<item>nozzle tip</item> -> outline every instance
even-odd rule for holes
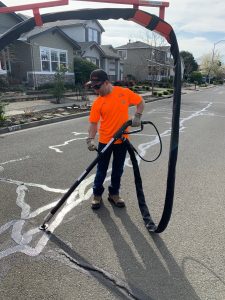
[[[39,229],[43,231],[45,231],[48,227],[48,225],[46,224],[41,225],[39,228]]]

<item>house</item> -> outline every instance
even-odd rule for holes
[[[9,13],[7,14],[0,14],[0,36],[5,32],[9,30],[10,28],[23,21],[23,18],[15,13]],[[13,55],[13,51],[12,47],[8,46],[3,50],[0,51],[0,76],[4,76],[7,75],[7,70],[11,71],[11,58]],[[0,7],[5,7],[5,3],[4,5],[0,0]]]
[[[13,52],[15,57],[10,63],[11,66],[9,72],[12,78],[17,81],[27,83],[35,88],[45,83],[53,81],[55,72],[60,65],[64,65],[68,70],[65,75],[67,82],[75,82],[73,67],[73,60],[76,55],[86,59],[101,68],[110,73],[109,75],[112,80],[120,80],[123,72],[123,65],[122,60],[115,49],[111,46],[101,46],[101,37],[104,29],[97,20],[63,20],[44,24],[43,26],[34,28],[30,31],[21,35],[19,39],[13,43]],[[24,20],[20,15],[18,21]],[[10,21],[8,26],[10,29]]]
[[[73,60],[74,56],[79,53],[80,47],[77,42],[72,39],[67,35],[57,26],[49,26],[47,24],[40,27],[36,27],[32,30],[22,35],[18,40],[14,42],[14,46],[16,55],[16,59],[12,69],[12,76],[22,82],[27,82],[29,86],[37,87],[46,83],[54,81],[54,75],[58,68],[62,65],[67,69],[65,76],[65,82],[74,83]]]
[[[110,80],[113,81],[123,80],[123,60],[120,56],[117,50],[111,45],[101,45],[101,49],[104,51],[104,55],[102,68],[106,71],[108,75]]]
[[[146,43],[139,41],[134,42],[130,42],[125,45],[120,46],[116,48],[121,57],[124,61],[124,78],[127,79],[133,78],[139,81],[143,81],[147,80],[152,81],[160,81],[173,75],[173,62],[172,60],[169,46],[158,47],[154,47]]]

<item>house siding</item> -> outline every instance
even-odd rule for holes
[[[2,14],[4,13],[0,14],[0,34],[4,34],[7,31],[14,26],[19,23],[19,19],[13,14]],[[7,57],[7,53],[9,50],[10,46],[9,46],[4,49],[6,49],[6,53],[4,50],[0,51],[0,74],[6,76],[7,76],[7,70],[2,70],[2,67],[6,68],[6,61],[9,67],[8,68],[9,73],[10,72],[12,71],[11,66],[12,66],[12,62],[10,57]]]
[[[27,79],[27,70],[33,70],[32,65],[32,50],[30,45],[29,44],[18,41],[17,40],[14,44],[14,47],[16,55],[16,60],[12,62],[12,76],[20,81],[26,81]]]
[[[88,22],[87,20],[85,25],[75,26],[64,27],[60,27],[62,31],[66,33],[69,37],[78,42],[87,42],[88,40],[88,28],[96,29],[98,32],[98,43],[101,44],[101,29],[97,23],[95,21],[89,20]]]
[[[83,58],[89,57],[91,58],[95,58],[99,60],[100,60],[100,55],[98,50],[97,49],[93,47],[92,49],[88,48],[85,52],[85,55],[84,53]]]
[[[83,26],[78,26],[72,27],[72,26],[70,27],[61,27],[61,30],[67,34],[70,38],[78,42],[83,42],[87,41],[85,39],[85,27]]]
[[[19,22],[13,15],[7,14],[2,14],[4,13],[0,14],[0,34],[2,34],[15,25],[19,23]]]
[[[40,47],[54,48],[56,49],[67,50],[68,56],[68,65],[71,69],[73,65],[73,63],[74,51],[72,45],[57,32],[53,32],[55,31],[46,33],[32,38],[32,44],[34,44],[33,50],[34,62],[34,69],[37,71],[41,71],[40,51]]]
[[[130,75],[134,76],[136,80],[142,81],[149,80],[160,81],[166,78],[169,78],[172,74],[171,69],[172,71],[172,62],[171,58],[167,58],[167,54],[169,51],[169,46],[168,50],[164,47],[166,49],[162,49],[159,47],[154,48],[150,46],[135,47],[135,42],[133,47],[129,43],[126,48],[126,46],[116,47],[117,50],[127,50],[127,56],[124,60],[124,78],[127,79]],[[137,44],[140,42],[136,42]]]
[[[142,80],[146,80],[148,77],[148,64],[147,59],[151,58],[150,57],[150,49],[145,48],[147,49],[141,48],[143,49],[129,49],[127,52],[127,58],[124,63],[124,77],[126,77],[131,74],[135,76],[135,78],[142,81]]]

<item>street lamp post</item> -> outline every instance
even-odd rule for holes
[[[220,40],[214,43],[213,49],[212,52],[212,58],[208,74],[208,81],[210,85],[210,73],[213,65],[215,53],[215,49],[216,45],[222,42],[225,42],[225,39],[221,40]]]

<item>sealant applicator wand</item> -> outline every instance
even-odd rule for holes
[[[100,151],[98,156],[95,159],[88,167],[79,177],[70,188],[63,196],[52,210],[48,214],[45,218],[43,224],[38,228],[41,230],[45,230],[48,228],[48,224],[47,224],[58,210],[65,202],[72,193],[83,180],[95,166],[101,158],[104,153],[115,141],[121,137],[125,130],[129,125],[131,125],[132,120],[130,120],[123,124],[123,125],[115,134],[114,136],[104,148]]]

